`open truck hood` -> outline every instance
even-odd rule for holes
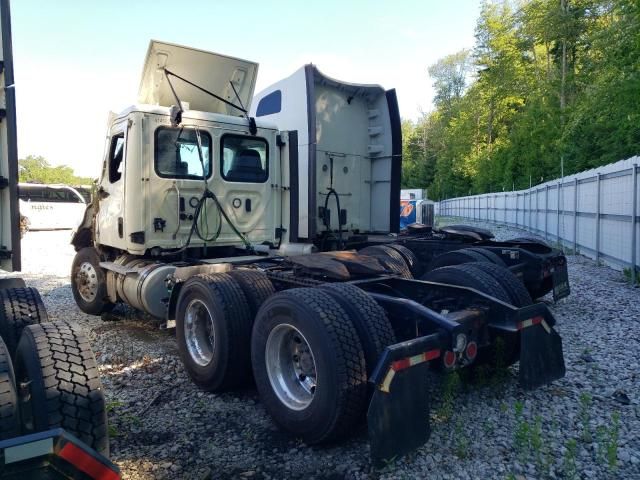
[[[257,63],[183,46],[151,40],[146,57],[139,90],[139,102],[168,107],[177,104],[164,71],[165,68],[175,74],[237,105],[238,101],[229,82],[232,81],[243,105],[248,111],[254,91],[258,68]],[[207,112],[235,115],[241,115],[241,111],[186,83],[178,78],[171,76],[171,82],[180,100],[189,104],[189,109]]]

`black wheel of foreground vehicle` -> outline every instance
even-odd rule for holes
[[[510,303],[517,307],[524,307],[533,303],[531,296],[522,281],[507,268],[492,263],[480,262],[467,264],[491,275],[503,288],[508,294],[510,299]]]
[[[334,283],[322,285],[320,288],[328,293],[336,300],[349,316],[357,332],[362,345],[366,363],[367,375],[371,374],[385,348],[389,345],[396,343],[394,332],[385,312],[365,291],[351,284]]]
[[[0,338],[0,440],[11,438],[20,435],[20,425],[14,372],[10,354],[3,340]]]
[[[474,251],[479,253],[489,260],[492,264],[498,265],[502,267],[506,267],[505,262],[501,259],[499,255],[488,249],[479,247],[471,247],[464,250],[470,251]]]
[[[204,390],[220,392],[244,385],[251,377],[250,355],[251,315],[247,298],[238,284],[231,276],[225,273],[216,273],[211,275],[199,275],[189,278],[181,288],[176,309],[176,337],[179,354],[187,372],[195,384]]]
[[[24,330],[17,348],[15,366],[16,381],[19,388],[19,401],[21,421],[24,433],[32,433],[58,427],[62,427],[99,452],[107,456],[109,452],[106,406],[95,358],[87,338],[77,327],[64,322],[56,322],[28,326]]]
[[[91,247],[85,247],[77,252],[72,264],[71,275],[71,282],[72,292],[76,303],[83,312],[93,315],[100,315],[113,309],[114,304],[109,301],[107,293],[106,280],[106,276],[104,271],[99,265],[100,259],[95,249]]]
[[[275,289],[266,274],[260,271],[252,269],[236,269],[227,273],[239,284],[248,302],[251,316],[251,325],[259,309],[266,299],[275,293]]]
[[[437,256],[430,262],[427,271],[430,271],[447,266],[457,265],[474,262],[488,262],[490,261],[486,256],[479,252],[466,247],[465,249],[450,251]]]
[[[384,245],[377,245],[375,246],[370,246],[358,251],[358,253],[376,258],[386,269],[404,278],[413,278],[411,272],[407,263],[400,253],[391,247]]]
[[[15,359],[15,353],[21,333],[26,326],[39,323],[48,322],[48,318],[44,304],[40,295],[36,288],[29,287],[23,288],[11,288],[0,290],[0,334],[5,343],[10,355]]]
[[[403,245],[397,244],[389,244],[388,247],[393,249],[397,251],[402,257],[406,263],[410,270],[413,278],[418,278],[424,271],[424,267],[422,263],[414,253],[413,251]]]
[[[264,406],[274,419],[281,427],[309,444],[314,444],[331,441],[350,433],[361,418],[365,407],[367,391],[367,377],[363,349],[356,330],[347,313],[329,293],[316,288],[299,288],[279,292],[268,299],[260,309],[253,328],[251,349],[254,378]]]

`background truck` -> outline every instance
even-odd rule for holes
[[[109,448],[105,401],[94,356],[86,336],[75,326],[62,322],[49,322],[44,304],[37,290],[27,286],[21,278],[2,275],[0,279],[0,476],[4,479],[40,478],[59,479],[73,478],[120,479],[119,470],[107,459]],[[21,267],[20,234],[17,187],[18,169],[16,142],[16,120],[9,1],[0,0],[0,261],[1,271],[19,271]]]
[[[539,263],[565,258],[556,250],[541,254],[536,243],[492,243],[485,231],[458,226],[435,231],[421,224],[398,236],[401,153],[400,120],[395,92],[376,85],[349,84],[327,77],[310,64],[252,98],[258,66],[253,62],[152,40],[144,64],[138,103],[109,116],[108,140],[97,192],[72,240],[77,252],[71,271],[72,292],[80,309],[99,316],[123,302],[175,327],[179,353],[189,377],[204,390],[223,391],[254,381],[267,410],[281,427],[311,444],[328,442],[349,434],[366,414],[373,461],[378,464],[422,445],[429,437],[428,394],[424,377],[428,368],[445,371],[518,362],[521,385],[532,389],[565,375],[562,347],[552,314],[543,303],[533,304],[530,286],[522,272],[543,278]],[[507,263],[503,258],[522,259],[524,265]]]

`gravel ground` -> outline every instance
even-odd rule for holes
[[[430,478],[435,479],[640,478],[640,291],[626,284],[621,274],[577,255],[568,257],[572,295],[551,308],[558,321],[557,329],[563,338],[567,377],[530,393],[518,388],[515,368],[500,376],[468,381],[453,375],[445,380],[434,380],[432,403],[433,432],[430,441],[416,452],[377,471],[368,465],[368,446],[365,431],[356,432],[352,439],[330,447],[309,447],[277,429],[261,405],[255,389],[218,395],[202,392],[192,385],[179,362],[172,332],[159,330],[154,322],[126,309],[119,310],[123,320],[109,323],[81,313],[73,301],[68,276],[74,252],[68,243],[70,232],[29,232],[23,242],[23,275],[28,284],[40,289],[52,320],[65,320],[81,324],[89,333],[100,368],[109,407],[112,458],[120,467],[126,479],[170,478],[211,479],[245,478],[376,479]],[[523,234],[516,229],[491,226],[499,239]]]

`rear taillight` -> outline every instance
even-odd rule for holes
[[[466,357],[469,362],[473,361],[476,357],[477,356],[478,348],[476,342],[472,341],[468,343],[468,344],[465,351],[465,355]]]

